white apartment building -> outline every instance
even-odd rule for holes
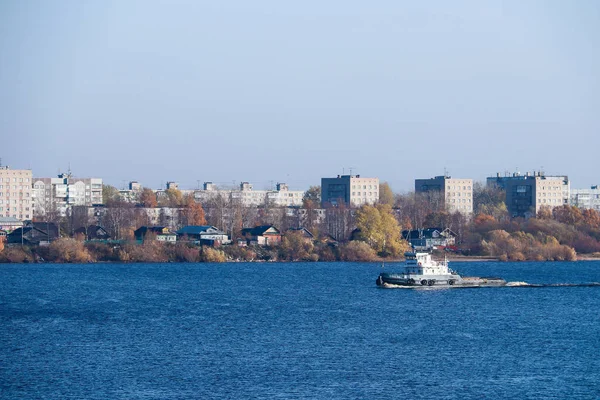
[[[600,212],[600,190],[596,184],[589,189],[572,189],[570,193],[570,205],[575,206],[582,209],[593,209]]]
[[[195,200],[201,203],[205,203],[219,196],[223,197],[226,199],[239,200],[245,206],[258,206],[268,204],[279,207],[284,207],[301,206],[304,194],[304,191],[291,191],[286,183],[277,183],[276,190],[254,190],[252,185],[248,182],[242,182],[239,189],[219,189],[213,182],[205,182],[202,190],[189,191],[193,193]]]
[[[437,176],[430,179],[415,179],[415,192],[420,193],[426,193],[438,195],[445,206],[447,212],[454,212],[458,211],[464,214],[473,214],[473,183],[472,179],[457,178],[453,178],[449,176]]]
[[[34,213],[39,216],[43,216],[50,212],[57,212],[64,216],[71,206],[91,206],[97,204],[102,204],[102,187],[103,183],[101,178],[74,178],[69,174],[61,174],[56,178],[33,178],[33,193]]]
[[[20,220],[29,220],[33,218],[32,185],[32,170],[14,170],[7,166],[2,166],[0,169],[0,216],[16,218]]]
[[[339,175],[335,178],[321,178],[321,203],[324,208],[328,204],[337,205],[341,203],[358,207],[364,204],[376,204],[379,200],[379,178],[366,178],[359,175]]]

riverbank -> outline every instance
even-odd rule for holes
[[[201,262],[357,262],[400,263],[404,261],[404,257],[379,257],[362,242],[350,242],[342,245],[334,246],[306,244],[300,247],[278,246],[269,247],[255,246],[241,247],[233,245],[217,247],[201,247],[183,243],[174,244],[157,242],[148,242],[143,244],[129,243],[119,246],[111,246],[100,243],[85,243],[65,238],[57,241],[48,246],[22,246],[18,245],[8,246],[0,253],[0,263],[133,263],[146,262],[150,263]],[[447,258],[451,262],[472,262],[515,261],[524,262],[528,260],[508,260],[498,257],[475,255],[460,255],[441,252],[435,252],[433,257],[437,259]],[[549,258],[541,254],[535,254],[537,261],[600,261],[600,252],[592,254],[581,254],[571,259],[563,258]]]

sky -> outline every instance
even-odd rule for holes
[[[0,0],[0,157],[4,166],[32,169],[34,177],[49,177],[70,169],[76,177],[99,177],[120,188],[132,179],[156,190],[170,180],[191,189],[208,180],[224,186],[250,181],[256,189],[266,189],[278,182],[287,182],[292,190],[305,190],[325,177],[352,173],[387,181],[396,193],[414,190],[414,179],[444,175],[481,181],[494,174],[543,170],[548,175],[568,174],[572,188],[585,188],[600,182],[600,2],[593,0],[563,1],[484,1],[332,1],[70,0]]]

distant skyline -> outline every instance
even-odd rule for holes
[[[297,2],[90,0],[0,1],[0,159],[13,168],[32,168],[35,176],[53,176],[70,168],[78,177],[100,177],[117,188],[134,179],[153,189],[175,180],[184,188],[194,188],[206,181],[229,185],[249,180],[259,190],[281,181],[298,191],[320,183],[320,178],[352,173],[388,181],[396,193],[414,190],[414,179],[445,174],[480,181],[499,172],[531,172],[543,168],[547,175],[568,174],[573,189],[600,183],[600,4],[596,1],[436,1],[408,2],[385,0],[371,4],[359,1]]]

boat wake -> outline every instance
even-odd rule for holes
[[[425,286],[415,286],[397,285],[388,283],[384,283],[381,287],[386,288],[401,289],[424,290],[433,290],[456,289],[483,288],[488,288],[492,287],[501,288],[511,287],[518,288],[541,288],[564,287],[600,287],[600,282],[578,283],[563,283],[541,284],[536,284],[524,282],[508,282],[504,285],[487,285],[483,284],[479,285],[447,285]]]
[[[600,287],[600,282],[578,283],[564,283],[542,284],[532,284],[525,282],[507,282],[506,287],[540,287],[544,288],[553,287]]]

